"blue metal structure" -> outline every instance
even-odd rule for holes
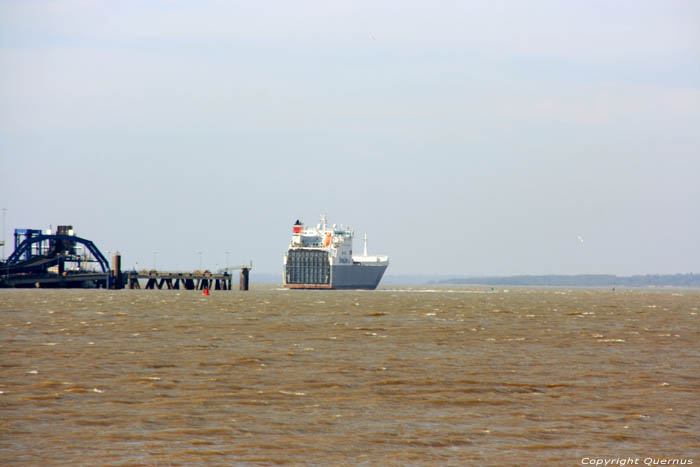
[[[59,269],[63,269],[63,263],[70,262],[81,264],[86,262],[85,258],[82,258],[76,254],[76,245],[81,244],[89,251],[93,258],[87,262],[98,263],[103,273],[109,273],[109,265],[108,261],[92,241],[77,236],[62,234],[44,234],[40,230],[30,229],[15,229],[16,249],[8,258],[3,267],[7,269],[9,273],[24,271],[29,272],[45,271],[53,265],[59,265]]]
[[[32,238],[42,234],[42,231],[38,229],[15,229],[14,234],[14,244],[15,252],[19,246],[24,240]],[[39,255],[43,254],[39,251],[34,251],[26,250],[24,254],[23,260],[28,260],[33,255]],[[40,248],[40,244],[35,246]]]

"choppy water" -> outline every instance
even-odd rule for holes
[[[646,460],[691,460],[700,465],[700,291],[632,291],[590,290],[388,289],[373,291],[292,291],[258,287],[248,292],[216,291],[206,298],[194,291],[0,290],[0,465],[260,465],[283,464],[346,465],[580,465],[583,459],[639,458],[639,466]]]

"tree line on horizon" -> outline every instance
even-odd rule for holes
[[[613,287],[617,286],[638,287],[700,287],[700,274],[687,273],[685,274],[672,274],[668,275],[656,274],[626,276],[586,274],[578,275],[527,275],[480,277],[464,277],[445,279],[436,282],[441,284],[484,285],[537,286],[566,286]]]

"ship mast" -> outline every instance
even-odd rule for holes
[[[367,235],[365,232],[364,237],[364,245],[363,256],[366,257],[368,256],[367,251]]]

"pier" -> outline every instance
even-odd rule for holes
[[[140,281],[146,281],[144,289],[192,290],[232,290],[233,284],[233,276],[227,272],[221,273],[214,273],[207,271],[202,272],[196,271],[191,273],[183,272],[161,272],[153,270],[154,271],[131,271],[126,273],[126,284],[129,289],[141,289]],[[249,272],[252,266],[248,265],[229,269],[240,269],[239,290],[248,290],[249,286]]]

